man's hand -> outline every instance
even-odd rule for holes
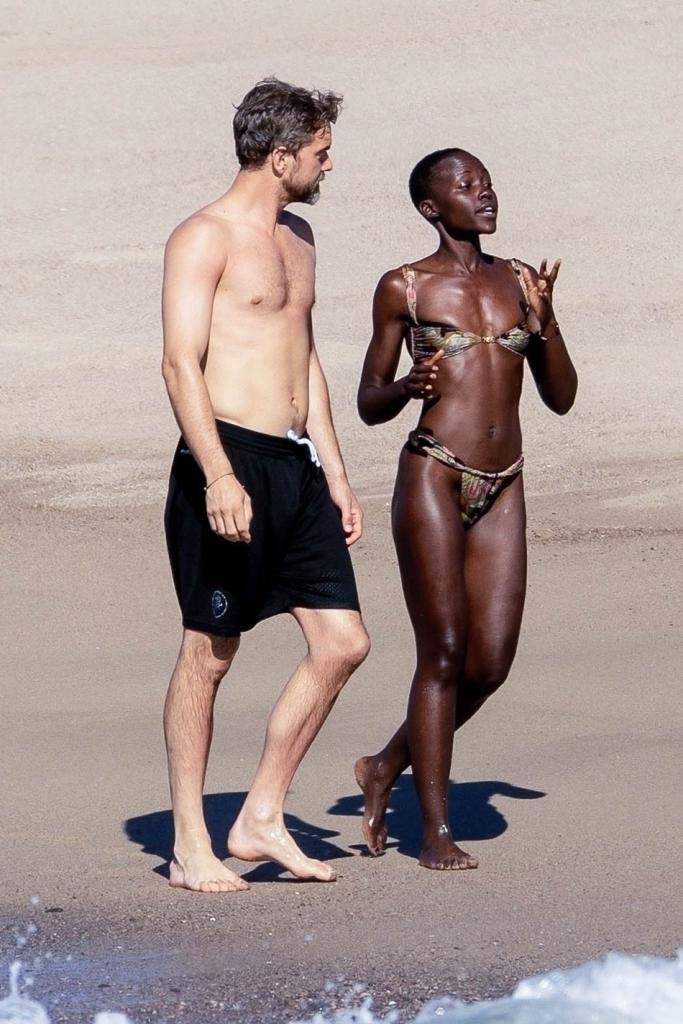
[[[435,354],[414,364],[408,374],[403,380],[404,391],[411,399],[431,399],[439,396],[436,387],[438,364],[443,355],[443,350],[438,350]]]
[[[206,494],[206,508],[210,526],[214,532],[231,542],[250,542],[250,526],[253,514],[250,498],[235,476],[231,474],[218,479],[209,485]]]
[[[346,537],[347,546],[352,545],[362,536],[363,514],[359,504],[346,479],[328,481],[331,499],[340,511],[342,524]]]

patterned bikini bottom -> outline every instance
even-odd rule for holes
[[[408,443],[413,450],[420,451],[433,457],[461,474],[460,499],[460,510],[463,523],[466,529],[472,526],[489,510],[498,494],[507,483],[521,472],[524,464],[523,454],[509,467],[497,472],[484,471],[467,466],[444,445],[431,434],[418,427],[409,434]]]

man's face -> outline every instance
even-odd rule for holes
[[[331,171],[333,166],[329,154],[332,138],[330,126],[325,126],[317,131],[310,141],[304,145],[292,159],[290,167],[283,180],[290,202],[303,202],[311,205],[318,201],[320,194],[320,183],[324,178],[325,173]]]

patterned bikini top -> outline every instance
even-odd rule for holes
[[[531,336],[525,320],[499,336],[483,336],[451,327],[420,324],[417,318],[416,302],[415,271],[413,267],[405,265],[401,268],[406,284],[406,298],[411,321],[409,331],[410,350],[414,360],[419,361],[432,355],[439,350],[443,350],[445,358],[460,354],[478,344],[496,344],[523,357]],[[529,307],[528,294],[520,262],[516,259],[511,259],[509,263],[517,278],[525,300],[527,311]]]

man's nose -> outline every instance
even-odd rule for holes
[[[329,156],[323,166],[323,171],[326,173],[330,172],[333,168],[333,164],[331,159]]]

